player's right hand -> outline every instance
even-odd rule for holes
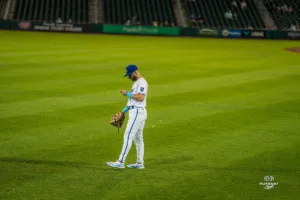
[[[120,90],[120,94],[121,92],[125,97],[127,92],[126,90],[125,90]]]

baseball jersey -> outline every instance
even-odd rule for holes
[[[147,81],[143,78],[140,78],[136,81],[135,81],[132,87],[132,91],[131,89],[132,94],[144,94],[145,96],[144,100],[142,101],[137,101],[132,98],[129,98],[128,101],[127,106],[133,106],[145,108],[146,106],[146,101],[148,89],[148,85]]]

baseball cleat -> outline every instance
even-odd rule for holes
[[[144,164],[140,164],[136,163],[134,164],[130,164],[126,166],[129,168],[142,169],[146,168],[144,166]]]
[[[124,163],[116,162],[107,162],[107,165],[111,166],[109,167],[124,169],[125,168]]]

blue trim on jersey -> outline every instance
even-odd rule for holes
[[[138,110],[137,108],[137,112],[134,120],[130,129],[130,130],[128,134],[126,146],[122,156],[122,160],[121,158],[120,162],[124,162],[123,161],[125,154],[125,153],[127,149],[130,135],[131,132],[135,122],[138,115]]]

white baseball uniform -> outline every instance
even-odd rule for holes
[[[129,98],[128,101],[127,105],[129,108],[129,118],[125,132],[124,137],[124,141],[122,149],[122,151],[119,157],[119,161],[124,162],[125,162],[127,156],[129,151],[130,151],[132,143],[132,139],[133,140],[136,146],[137,154],[137,163],[143,163],[144,155],[144,150],[143,131],[146,119],[147,119],[146,101],[148,90],[148,85],[145,79],[144,78],[140,78],[136,81],[135,81],[132,87],[132,94],[144,94],[145,96],[144,100],[142,101],[137,101],[132,98]]]

